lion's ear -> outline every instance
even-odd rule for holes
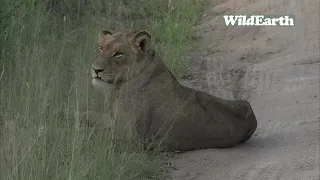
[[[108,31],[102,30],[100,29],[99,33],[98,34],[98,42],[100,43],[107,37],[111,35],[112,35],[112,33]]]
[[[145,53],[147,52],[151,44],[151,37],[150,33],[144,30],[143,30],[141,31],[140,31],[133,36],[132,42],[137,45],[140,49],[142,51]]]

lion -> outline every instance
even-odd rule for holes
[[[157,54],[151,43],[151,34],[145,30],[137,31],[126,29],[114,33],[100,30],[98,35],[99,53],[92,65],[92,71],[91,69],[93,87],[101,90],[109,95],[108,103],[111,116],[116,124],[123,127],[130,124],[137,138],[148,145],[155,142],[160,143],[164,150],[182,152],[199,149],[214,148],[224,148],[231,147],[248,140],[256,130],[257,126],[257,121],[251,106],[248,101],[240,100],[232,101],[213,96],[205,92],[200,91],[181,85],[170,71],[162,60]]]

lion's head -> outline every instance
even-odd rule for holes
[[[151,44],[151,36],[148,32],[143,30],[138,32],[131,30],[124,30],[113,33],[106,31],[102,31],[101,29],[98,35],[99,53],[96,59],[92,65],[91,73],[93,78],[92,82],[94,86],[99,87],[104,86],[110,84],[118,84],[126,81],[135,76],[139,71],[145,60],[150,48]]]

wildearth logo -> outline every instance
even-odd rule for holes
[[[294,26],[294,16],[290,15],[224,15],[223,17],[226,26]]]

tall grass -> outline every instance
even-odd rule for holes
[[[133,179],[164,179],[166,175],[168,158],[166,154],[158,152],[147,152],[138,146],[134,146],[124,143],[118,143],[116,147],[113,140],[108,132],[95,130],[96,126],[85,126],[89,117],[80,116],[80,112],[94,110],[104,112],[106,105],[102,99],[90,86],[90,66],[97,52],[96,38],[99,28],[106,29],[112,31],[122,28],[146,29],[151,32],[157,49],[171,70],[177,75],[183,73],[182,56],[184,51],[191,43],[191,28],[203,5],[192,0],[178,1],[164,1],[152,0],[148,1],[82,0],[59,1],[55,0],[2,0],[0,4],[0,53],[0,130],[1,134],[0,145],[0,179],[29,180],[37,180],[66,179],[71,180],[90,179]]]

